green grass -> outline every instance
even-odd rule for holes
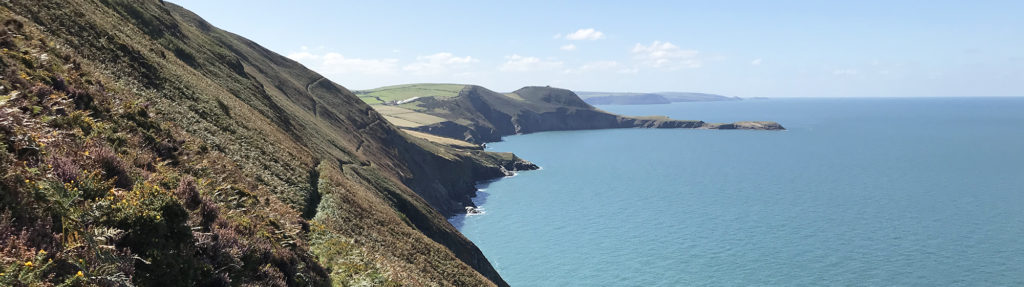
[[[386,102],[399,101],[416,97],[453,97],[458,95],[465,85],[455,84],[407,84],[403,85],[390,86],[356,92],[359,97],[369,104],[380,104]]]

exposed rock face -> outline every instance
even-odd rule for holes
[[[445,118],[450,121],[419,127],[413,129],[441,136],[459,139],[474,143],[481,143],[499,141],[502,136],[547,131],[621,128],[683,128],[780,130],[785,128],[775,122],[753,122],[726,124],[711,124],[700,121],[675,120],[664,117],[629,117],[612,114],[595,108],[581,99],[570,90],[546,87],[525,87],[507,95],[494,92],[479,86],[468,86],[456,97],[444,99],[424,98],[419,100],[426,113]]]

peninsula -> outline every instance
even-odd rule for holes
[[[703,93],[681,92],[632,93],[604,92],[585,92],[581,91],[576,93],[586,102],[593,105],[639,105],[662,104],[668,104],[676,102],[696,102],[719,101],[737,101],[742,99],[738,97],[728,97],[720,95]]]
[[[570,90],[548,87],[525,87],[509,93],[499,93],[476,85],[438,84],[412,84],[385,87],[363,91],[355,91],[356,95],[373,107],[392,123],[403,129],[459,140],[474,144],[498,141],[504,136],[545,131],[622,128],[668,128],[784,130],[780,124],[773,122],[741,122],[724,124],[708,123],[697,120],[677,120],[662,116],[647,116],[643,117],[616,115],[597,109]]]

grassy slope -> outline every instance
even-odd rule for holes
[[[451,146],[456,148],[467,149],[479,149],[481,146],[463,141],[446,137],[442,137],[412,130],[406,130],[405,132],[413,136],[433,142],[439,144]]]
[[[385,116],[391,123],[401,127],[416,127],[426,125],[436,124],[445,121],[445,119],[435,116],[396,106],[380,105],[374,105],[375,110]]]
[[[77,282],[103,284],[122,279],[140,285],[173,284],[188,286],[201,284],[304,285],[394,284],[476,286],[504,283],[474,246],[449,225],[431,205],[445,210],[466,203],[474,179],[501,175],[500,163],[509,166],[518,158],[469,150],[455,150],[410,137],[399,131],[350,92],[294,62],[235,35],[216,29],[184,9],[157,1],[100,0],[17,0],[0,2],[0,18],[9,20],[1,35],[4,94],[0,116],[0,237],[0,284]]]

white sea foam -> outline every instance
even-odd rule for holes
[[[475,208],[467,206],[466,209],[467,210],[466,217],[478,215],[482,215],[486,213],[486,210],[482,207],[477,207]]]

